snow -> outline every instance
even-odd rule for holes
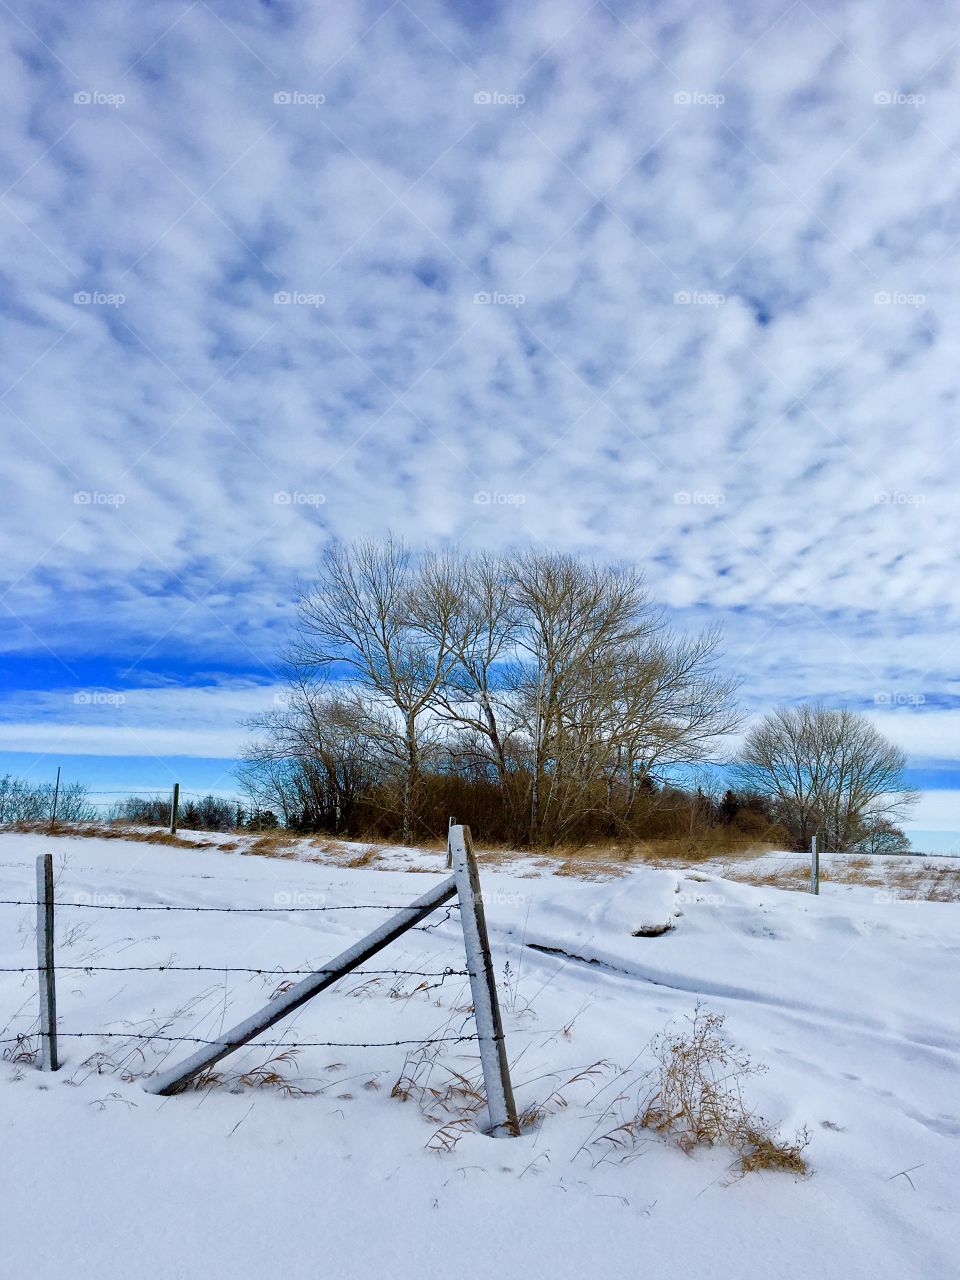
[[[698,870],[632,866],[619,878],[585,880],[553,873],[537,859],[485,859],[479,848],[481,878],[518,1107],[522,1111],[558,1089],[563,1098],[522,1138],[497,1140],[469,1131],[448,1155],[425,1149],[436,1129],[416,1105],[389,1096],[412,1046],[304,1048],[280,1070],[311,1093],[301,1097],[236,1084],[236,1073],[263,1063],[275,1050],[248,1048],[223,1061],[224,1086],[163,1099],[146,1092],[139,1077],[186,1059],[196,1046],[155,1042],[129,1057],[123,1039],[61,1039],[61,1072],[0,1062],[0,1126],[5,1154],[0,1191],[4,1274],[40,1277],[287,1277],[631,1277],[945,1277],[956,1273],[960,1034],[957,993],[960,904],[903,900],[869,886],[824,883],[820,897],[729,880],[719,860]],[[406,905],[445,877],[441,852],[388,850],[371,866],[245,855],[251,841],[205,839],[197,850],[108,839],[0,834],[0,898],[33,898],[35,854],[53,852],[58,881],[57,965],[217,965],[289,970],[316,968],[388,917],[387,910],[295,911],[296,906]],[[627,1161],[595,1139],[615,1098],[635,1095],[651,1037],[698,1002],[725,1015],[727,1034],[769,1072],[748,1082],[749,1099],[786,1134],[808,1127],[810,1178],[773,1173],[733,1176],[731,1153],[717,1149],[688,1156],[648,1136]],[[265,1004],[281,976],[207,972],[61,971],[57,974],[60,1031],[165,1032],[211,1039]],[[466,977],[429,978],[353,975],[267,1032],[267,1038],[304,1044],[407,1041],[473,1031]],[[445,908],[364,966],[429,971],[465,968],[457,911]],[[36,975],[0,973],[0,1037],[36,1030]],[[34,964],[34,911],[0,905],[0,968]],[[237,914],[69,910],[66,902],[107,905],[161,904],[271,908]],[[467,1073],[477,1070],[476,1042],[443,1046],[444,1058]],[[98,1052],[127,1061],[124,1073],[82,1065]],[[598,1073],[568,1087],[571,1075],[598,1062]]]

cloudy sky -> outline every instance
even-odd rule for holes
[[[272,703],[294,589],[329,537],[398,532],[427,545],[544,545],[642,563],[654,594],[682,627],[719,619],[750,711],[802,696],[862,708],[906,748],[926,796],[915,823],[921,844],[960,847],[958,396],[960,389],[960,34],[949,6],[882,3],[639,3],[635,0],[248,2],[0,0],[3,117],[0,396],[3,470],[0,765],[46,777],[57,765],[102,787],[182,783],[228,788],[243,715]]]

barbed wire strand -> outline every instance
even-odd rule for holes
[[[329,906],[298,906],[282,905],[263,907],[188,906],[157,904],[131,905],[122,904],[67,902],[55,901],[55,909],[86,909],[147,912],[151,911],[201,913],[238,913],[242,914],[343,911],[376,909],[396,912],[421,909],[408,903],[400,905],[378,904],[356,904]],[[10,905],[24,907],[46,905],[35,900],[12,900],[0,899],[0,905]],[[460,904],[451,904],[448,910],[456,908]]]
[[[305,975],[340,972],[340,970],[321,967],[296,969],[244,967],[224,965],[182,965],[170,964],[117,966],[89,964],[55,964],[55,971],[99,972],[193,972],[244,973],[280,977],[291,975]],[[471,976],[470,971],[448,968],[441,971],[423,971],[403,969],[357,969],[348,971],[342,976],[361,975],[381,975],[434,977]],[[45,971],[45,966],[35,965],[16,967],[0,967],[0,973],[31,973]]]
[[[331,1047],[372,1048],[442,1043],[450,1043],[479,1040],[479,1035],[475,1033],[470,1035],[418,1038],[385,1042],[344,1042],[322,1041],[251,1041],[235,1046],[238,1050],[244,1048],[286,1048]],[[95,1038],[154,1041],[177,1043],[187,1042],[210,1046],[223,1045],[226,1041],[209,1039],[193,1036],[172,1036],[161,1034],[122,1032],[69,1032],[57,1030],[57,1038]],[[39,1031],[1,1039],[0,1043],[20,1043],[40,1035]]]

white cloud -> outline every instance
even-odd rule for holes
[[[292,11],[188,9],[32,5],[23,17],[57,57],[21,27],[0,55],[6,112],[4,334],[1,352],[7,517],[0,541],[12,618],[0,642],[8,652],[113,652],[156,660],[226,656],[271,680],[297,573],[307,573],[326,537],[397,530],[419,539],[498,544],[531,540],[644,562],[654,594],[684,617],[726,619],[732,659],[755,703],[793,694],[871,699],[885,689],[949,691],[958,621],[955,415],[960,305],[953,139],[958,59],[946,19],[918,22],[902,7],[712,9],[562,5],[542,0],[476,24],[453,8],[416,2],[374,12],[358,4]],[[954,750],[929,704],[905,730],[920,755]],[[118,744],[118,727],[74,728],[72,740]],[[278,90],[325,95],[323,106],[274,103]],[[194,705],[184,728],[223,747],[232,731],[199,729]],[[325,295],[322,305],[274,303],[277,290]],[[122,305],[73,303],[77,291],[124,294]],[[125,95],[119,106],[75,103],[77,91]],[[523,504],[475,504],[479,490],[524,495]],[[475,304],[480,291],[524,295],[522,305]],[[525,97],[521,106],[475,103],[478,90]],[[278,491],[322,495],[323,502],[277,504]],[[917,105],[875,102],[888,91],[923,96]],[[675,303],[682,293],[722,295],[722,303]],[[715,105],[675,102],[677,92],[724,98]]]
[[[237,756],[250,735],[242,724],[253,716],[281,705],[282,687],[222,682],[198,688],[145,688],[121,690],[92,687],[76,691],[21,695],[5,700],[0,725],[0,750],[39,753],[45,755],[86,755],[154,757],[189,756],[228,759]]]

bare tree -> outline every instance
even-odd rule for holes
[[[739,758],[739,774],[748,788],[771,799],[778,817],[794,837],[799,848],[807,848],[813,835],[819,833],[823,846],[841,851],[855,848],[901,819],[915,801],[917,794],[904,784],[905,754],[874,727],[864,715],[845,709],[831,709],[817,703],[791,707],[781,706],[749,731]]]
[[[448,617],[455,600],[440,590],[433,595],[434,623],[432,633],[425,633],[419,617],[418,597],[423,588],[421,566],[403,542],[390,538],[385,542],[359,541],[349,545],[336,543],[326,551],[315,583],[300,592],[298,628],[292,659],[300,671],[328,673],[338,663],[346,667],[356,687],[371,695],[370,713],[381,734],[400,743],[403,762],[402,832],[405,842],[413,838],[416,793],[430,730],[427,713],[454,662],[450,647]]]

